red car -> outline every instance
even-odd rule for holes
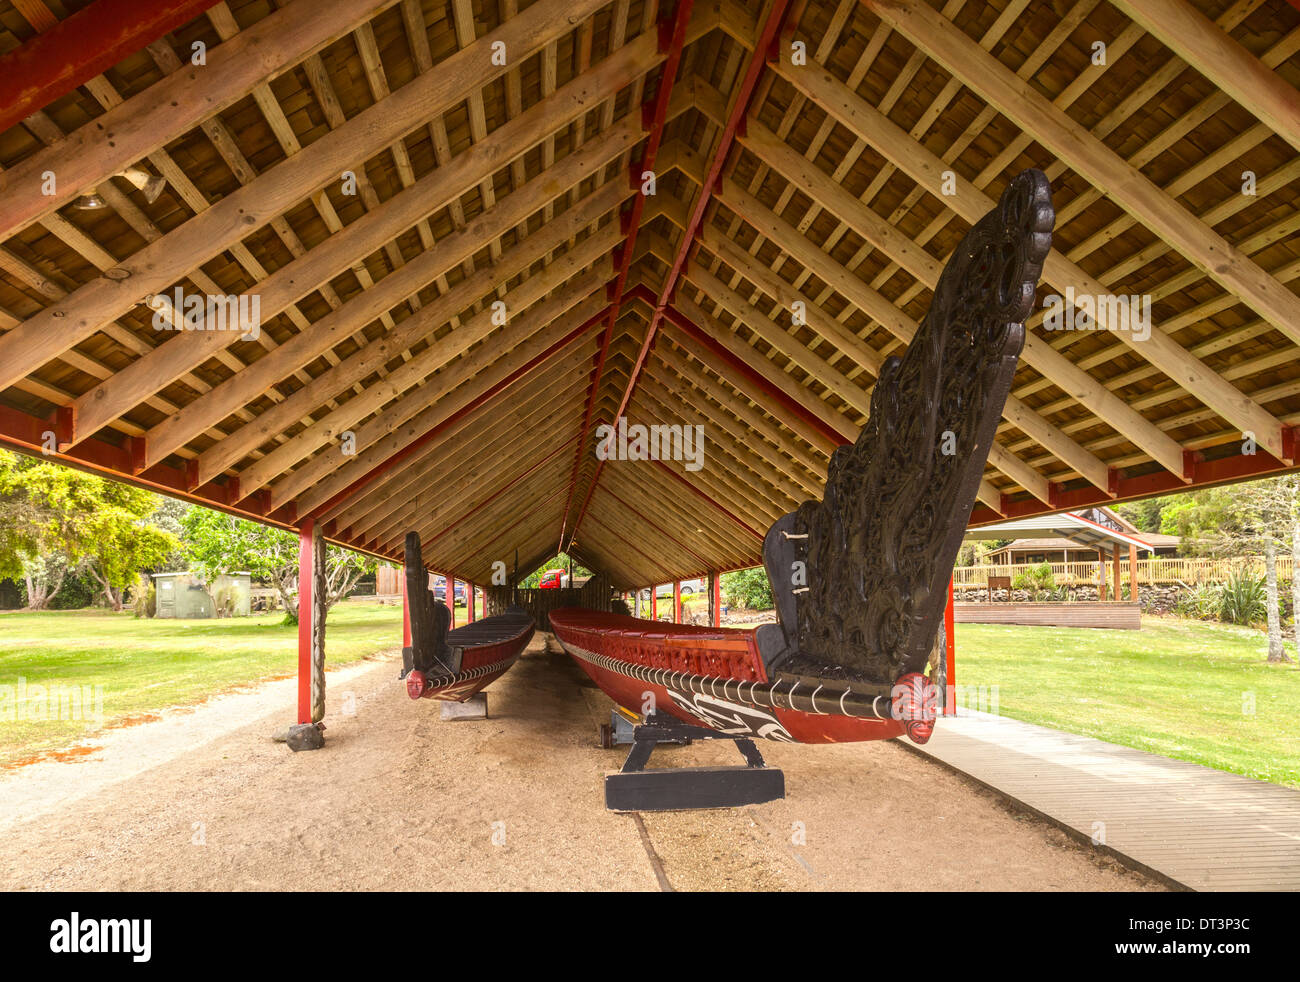
[[[567,569],[557,568],[544,571],[539,582],[539,588],[546,589],[558,589],[565,586],[568,577],[568,573]]]

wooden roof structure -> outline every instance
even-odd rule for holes
[[[0,0],[0,443],[287,528],[321,522],[329,541],[399,561],[405,531],[419,530],[429,567],[484,583],[498,559],[527,569],[565,547],[623,588],[757,564],[767,525],[821,487],[831,450],[858,434],[882,360],[906,348],[949,252],[1015,173],[1032,165],[1050,176],[1058,220],[1042,294],[1150,296],[1150,338],[1103,331],[1048,331],[1036,314],[970,524],[978,525],[1278,472],[1296,466],[1300,380],[1300,8],[1281,0],[389,0]],[[625,416],[632,422],[706,425],[706,467],[597,459],[596,427]],[[258,333],[158,331],[151,299],[183,294],[258,297]]]

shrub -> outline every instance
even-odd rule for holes
[[[774,599],[770,584],[765,571],[761,566],[725,574],[721,577],[721,587],[726,602],[729,606],[755,610],[766,610],[774,607]]]
[[[1253,575],[1245,569],[1235,568],[1220,589],[1218,613],[1219,619],[1231,624],[1250,625],[1262,621],[1266,615],[1265,577]]]
[[[1037,600],[1039,592],[1052,590],[1055,586],[1055,578],[1050,564],[1044,562],[1032,567],[1027,568],[1017,573],[1012,582],[1013,589],[1029,591]]]
[[[156,600],[156,586],[151,582],[147,587],[139,586],[135,591],[133,603],[134,616],[138,619],[143,617],[152,618],[156,616],[157,605]]]
[[[214,612],[217,617],[234,617],[238,596],[237,587],[231,584],[227,584],[217,591],[214,597]]]

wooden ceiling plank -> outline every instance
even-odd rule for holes
[[[143,158],[245,96],[254,85],[281,74],[311,52],[329,44],[388,5],[392,0],[339,0],[323,5],[310,0],[297,0],[266,17],[236,39],[209,52],[207,65],[163,80],[67,136],[63,141],[24,160],[10,171],[10,181],[0,196],[0,240],[9,237]],[[40,174],[51,169],[58,175],[57,194],[47,196],[36,192],[42,183]]]
[[[357,431],[357,446],[366,448],[340,466],[331,455],[317,455],[279,482],[280,494],[274,499],[280,504],[296,498],[300,512],[312,513],[381,467],[390,465],[393,456],[416,451],[419,442],[456,414],[477,401],[510,390],[508,380],[518,372],[528,373],[539,370],[559,352],[553,348],[566,342],[563,326],[554,330],[540,332],[509,351],[502,352],[486,371],[477,359],[462,359],[448,368],[446,378],[437,380],[438,395],[419,389],[390,406]],[[605,308],[603,292],[584,299],[563,321],[573,326],[571,344],[590,329],[589,319]],[[358,492],[352,491],[347,496],[352,499]]]
[[[887,5],[865,0],[869,8],[950,71],[964,79],[966,84],[1097,187],[1105,188],[1109,197],[1172,246],[1210,277],[1276,326],[1282,333],[1300,345],[1300,300],[1242,253],[1199,220],[1052,103],[972,41],[951,22],[917,0]]]
[[[400,301],[407,291],[425,286],[430,269],[453,269],[463,255],[474,253],[501,231],[510,227],[524,209],[537,207],[527,195],[513,196],[502,205],[500,214],[486,214],[470,226],[443,238],[434,248],[420,255],[401,272],[385,277],[376,289],[356,298],[354,302],[318,321],[312,330],[296,337],[281,347],[282,357],[268,356],[193,403],[175,417],[162,422],[151,436],[149,457],[156,461],[189,440],[204,421],[226,417],[233,407],[245,403],[288,372],[288,366],[308,364],[323,351],[375,317],[377,311]],[[364,378],[375,363],[389,360],[453,318],[496,287],[524,271],[541,257],[536,244],[526,241],[507,254],[503,267],[481,270],[397,326],[395,330],[368,343],[326,375],[353,380]],[[244,427],[229,435],[219,446],[233,440],[226,449],[211,448],[202,473],[214,476],[301,415],[296,411],[320,391],[338,392],[331,378],[323,376],[257,418],[255,429],[244,435]],[[580,226],[616,207],[630,192],[612,183],[596,191],[581,205],[545,230],[544,242],[558,242],[561,231]],[[323,402],[323,398],[308,405],[312,411]],[[295,408],[280,408],[290,402]]]
[[[939,200],[968,223],[973,223],[996,204],[985,193],[957,176],[958,194],[938,195],[947,165],[823,69],[810,68],[782,74],[845,125],[870,137],[873,146],[919,183],[935,192]],[[1027,334],[1022,359],[1101,419],[1144,449],[1171,473],[1182,475],[1182,447],[1105,388],[1104,384],[1081,370],[1037,335]],[[1177,343],[1153,326],[1152,335],[1138,352],[1203,399],[1213,397],[1210,390],[1217,390],[1225,409],[1248,398],[1235,390],[1223,392],[1225,384]],[[1075,283],[1082,292],[1104,293],[1104,287],[1088,291],[1093,279],[1054,250],[1044,266],[1044,277],[1061,288]],[[1257,417],[1263,409],[1238,406],[1240,416]]]
[[[265,457],[239,472],[241,492],[247,494],[287,474],[286,482],[293,483],[290,466],[337,440],[342,433],[358,426],[369,415],[393,400],[413,399],[418,406],[428,405],[429,393],[423,390],[426,380],[463,354],[470,363],[485,364],[501,353],[496,341],[471,353],[469,349],[498,331],[493,310],[488,308],[464,323],[460,329],[395,369],[387,379],[366,389],[364,394],[350,399]],[[589,256],[574,257],[573,267],[564,262],[571,257],[565,254],[538,276],[529,279],[508,294],[511,319],[498,344],[509,347],[531,337],[603,286],[603,279],[593,271],[579,276],[576,270]],[[603,256],[609,249],[605,242],[596,241],[594,250]],[[559,294],[543,300],[552,289],[559,288]],[[357,432],[358,446],[367,445]],[[429,383],[438,388],[436,378]]]
[[[1178,55],[1185,62],[1227,93],[1296,149],[1300,151],[1300,92],[1266,67],[1228,34],[1184,0],[1112,0],[1116,6]]]
[[[473,89],[504,73],[505,67],[492,65],[492,46],[500,41],[518,57],[526,57],[551,40],[572,30],[573,23],[600,8],[604,0],[539,0],[519,16],[440,64],[439,69],[410,82],[382,103],[376,104],[164,237],[118,265],[131,275],[123,282],[101,278],[79,287],[66,301],[48,308],[0,338],[0,387],[7,386],[86,337],[135,303],[142,294],[159,292],[218,251],[233,244],[331,180],[356,156],[358,146],[388,145],[430,115],[446,111]],[[654,51],[634,52],[635,42],[613,57],[641,53],[650,64],[658,60]]]

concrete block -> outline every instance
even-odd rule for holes
[[[463,702],[441,701],[441,719],[445,721],[480,720],[488,718],[487,698],[486,693],[478,693]]]

